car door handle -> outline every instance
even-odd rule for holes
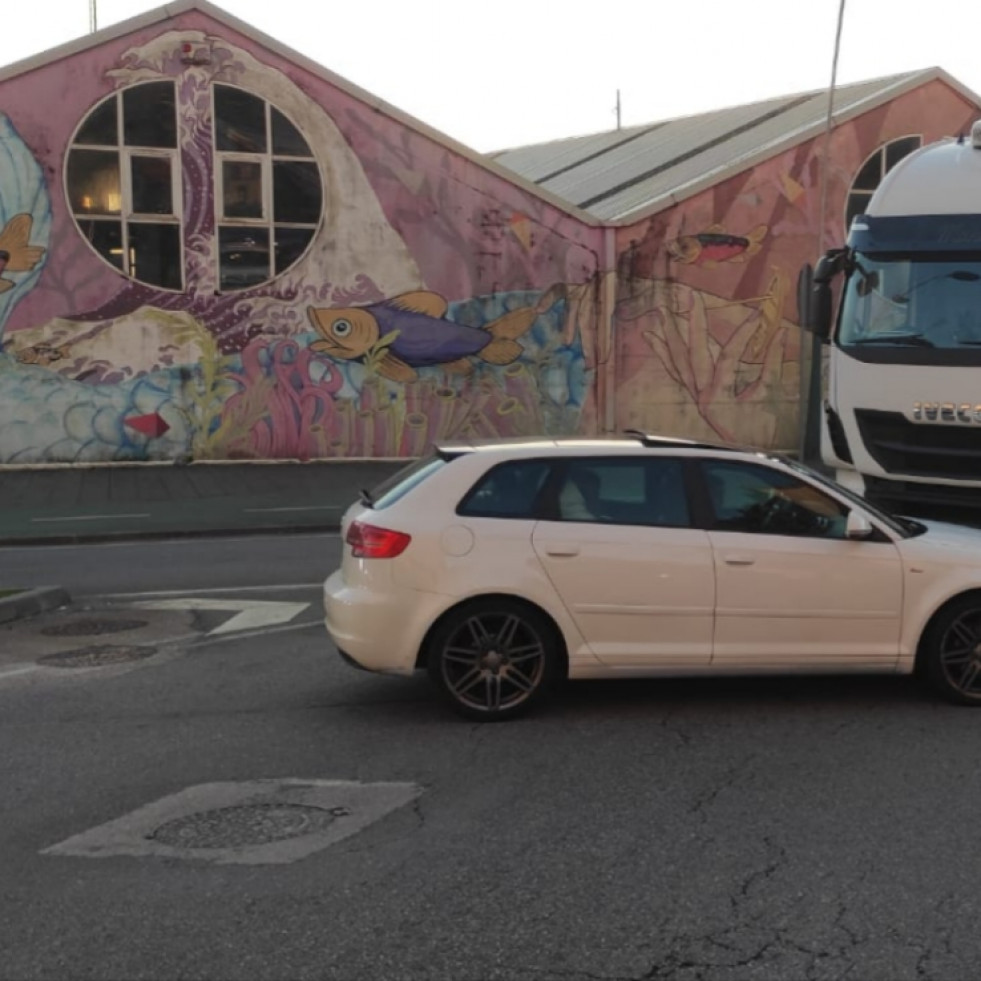
[[[580,551],[580,545],[572,543],[565,543],[561,544],[552,544],[545,547],[546,554],[555,557],[573,557],[579,555]]]
[[[755,557],[746,554],[732,553],[724,556],[724,563],[736,566],[748,566],[755,563]]]

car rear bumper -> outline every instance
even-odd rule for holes
[[[414,671],[420,646],[429,626],[438,615],[445,598],[393,585],[383,591],[346,584],[339,569],[324,582],[325,627],[331,640],[345,660],[369,671],[407,675]]]

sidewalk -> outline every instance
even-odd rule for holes
[[[114,465],[99,467],[56,467],[37,469],[0,468],[0,545],[50,544],[176,536],[336,529],[346,508],[357,499],[360,488],[374,486],[409,461],[338,460],[303,463],[198,463],[186,465]]]

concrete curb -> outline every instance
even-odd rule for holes
[[[31,616],[70,604],[71,600],[67,591],[60,586],[27,589],[7,597],[0,598],[0,623],[3,623]]]

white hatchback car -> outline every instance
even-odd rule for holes
[[[346,547],[341,567],[324,583],[326,630],[346,661],[372,671],[407,675],[423,667],[457,710],[474,719],[508,718],[530,707],[559,679],[743,673],[840,672],[922,673],[948,700],[981,705],[981,530],[893,517],[792,460],[759,453],[632,433],[618,439],[525,440],[443,446],[405,469],[346,511],[342,526]]]

